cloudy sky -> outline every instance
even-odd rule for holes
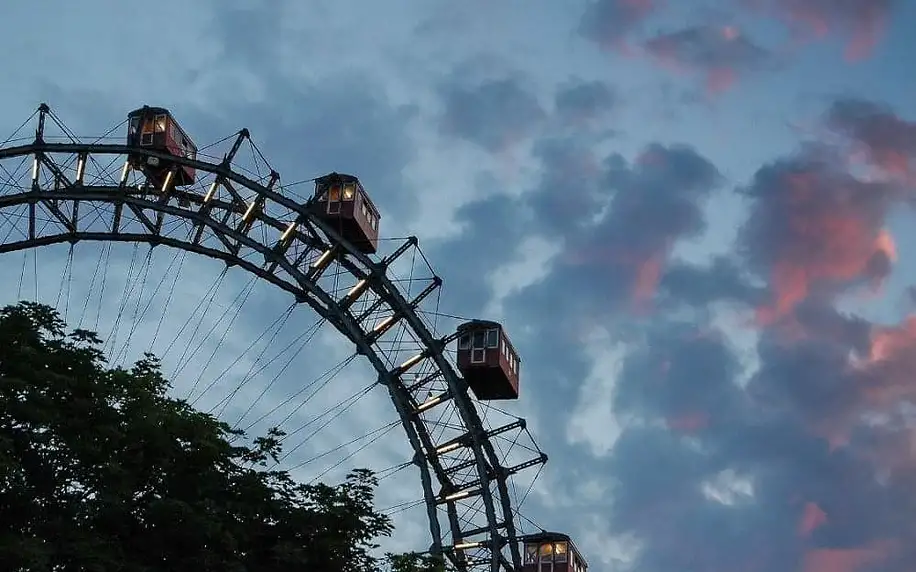
[[[572,534],[596,572],[783,572],[910,571],[916,564],[916,432],[910,350],[916,348],[916,268],[909,257],[916,186],[916,3],[912,0],[481,0],[299,1],[161,0],[152,11],[148,2],[35,0],[5,6],[0,21],[2,139],[45,100],[77,133],[101,134],[142,103],[170,107],[199,142],[213,141],[246,126],[287,182],[339,170],[358,174],[382,210],[384,236],[416,234],[445,283],[442,308],[456,315],[492,317],[505,322],[523,360],[521,408],[550,459],[523,511],[540,525]],[[205,292],[219,265],[191,279],[186,289]],[[255,312],[232,331],[264,331]],[[267,296],[262,302],[281,315],[285,300]],[[95,259],[72,270],[87,282]]]

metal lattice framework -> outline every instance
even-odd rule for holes
[[[84,241],[132,242],[168,246],[217,259],[238,267],[293,295],[296,301],[306,304],[347,338],[378,373],[377,382],[387,390],[414,453],[413,462],[419,469],[432,540],[431,553],[444,553],[456,569],[517,570],[521,563],[513,502],[510,497],[511,479],[521,470],[543,464],[548,458],[536,448],[528,460],[508,466],[492,442],[497,435],[526,431],[523,418],[499,427],[487,427],[446,350],[457,334],[439,335],[417,308],[442,285],[435,274],[418,294],[407,296],[389,276],[389,268],[418,243],[413,236],[385,256],[366,256],[309,211],[308,201],[290,197],[274,170],[262,177],[240,171],[233,162],[240,147],[249,137],[247,130],[240,131],[220,161],[178,157],[128,145],[79,141],[43,103],[29,121],[37,121],[34,140],[0,144],[0,254],[48,245]],[[198,174],[196,185],[180,189],[156,188],[127,162],[128,154],[194,168]],[[444,441],[435,441],[427,422],[444,408],[454,408],[461,428]],[[398,362],[384,348],[386,335],[397,327],[410,331],[412,354]],[[332,263],[345,271],[349,283],[342,289],[337,275],[333,289],[322,281]],[[52,121],[64,134],[55,138],[45,131]],[[446,532],[441,531],[440,510],[446,514]],[[475,514],[472,518],[458,518],[461,512]]]

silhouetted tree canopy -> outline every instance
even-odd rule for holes
[[[339,486],[298,484],[285,472],[266,469],[279,456],[282,433],[274,430],[244,446],[241,432],[167,395],[169,387],[153,355],[147,355],[130,369],[108,367],[101,349],[101,339],[85,329],[68,332],[55,309],[25,302],[0,310],[0,570],[157,572],[162,571],[277,571],[372,572],[388,566],[400,572],[426,572],[443,569],[439,562],[411,555],[391,556],[383,563],[371,556],[377,539],[393,532],[390,520],[373,508],[376,479],[370,471],[356,470]]]

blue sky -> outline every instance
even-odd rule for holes
[[[715,572],[730,570],[824,572],[909,571],[916,561],[911,520],[916,466],[909,350],[916,345],[916,328],[907,327],[915,279],[911,201],[916,190],[915,3],[911,0],[637,0],[332,2],[320,0],[262,2],[163,0],[148,14],[111,0],[68,3],[39,0],[5,7],[0,32],[4,80],[0,133],[10,132],[44,100],[79,134],[101,134],[140,104],[169,106],[200,144],[246,127],[287,182],[338,170],[358,174],[382,212],[383,236],[419,235],[424,251],[445,281],[443,311],[502,320],[522,356],[522,401],[517,405],[551,458],[522,511],[541,525],[572,534],[596,571]],[[238,345],[264,328],[262,313],[253,310],[230,332]],[[187,291],[203,291],[220,269],[200,263],[199,284],[188,278]],[[425,523],[402,519],[405,547],[423,534]],[[257,308],[284,309],[282,295],[264,293]],[[383,396],[365,406],[364,417],[387,411]],[[378,454],[381,463],[400,454],[394,443]],[[321,343],[336,348],[330,332]]]

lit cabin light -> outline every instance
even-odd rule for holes
[[[453,493],[448,495],[443,498],[443,500],[448,501],[454,501],[459,500],[470,497],[476,491],[460,491],[462,492]]]
[[[343,192],[343,200],[352,200],[354,193],[354,184],[345,184]]]
[[[410,358],[404,362],[399,366],[399,369],[404,370],[408,369],[419,362],[424,358],[424,354],[420,353]]]
[[[131,167],[129,162],[125,162],[125,163],[122,169],[120,183],[123,186],[127,181]]]
[[[250,222],[250,219],[253,214],[255,209],[257,205],[257,199],[250,204],[247,209],[242,218],[243,222],[247,223]]]
[[[82,184],[83,182],[85,171],[86,157],[81,155],[78,159],[76,173],[76,180],[77,184]]]
[[[482,547],[483,543],[479,541],[474,542],[464,542],[454,545],[454,550],[463,550],[477,548]]]
[[[447,453],[451,452],[461,447],[461,444],[458,442],[454,442],[449,444],[441,446],[435,450],[436,455],[443,455]]]
[[[281,236],[280,241],[284,242],[290,238],[295,231],[297,223],[294,220],[288,227]]]
[[[163,182],[161,190],[162,193],[167,193],[170,188],[172,182],[174,178],[175,171],[169,171],[166,176],[165,180]]]
[[[322,269],[330,260],[333,254],[333,249],[329,249],[322,253],[322,255],[311,265],[315,269]]]
[[[348,291],[347,297],[354,298],[360,295],[365,289],[368,284],[368,279],[362,279]]]
[[[437,405],[443,401],[443,396],[440,395],[432,398],[419,405],[416,410],[419,413],[423,412]]]
[[[391,316],[379,322],[373,329],[371,333],[377,334],[385,330],[393,324],[396,320],[395,316]]]
[[[40,171],[39,160],[37,156],[33,159],[32,172],[32,182],[33,184],[38,182]]]
[[[214,181],[209,188],[204,198],[204,203],[208,202],[212,199],[216,192],[218,184],[218,182]]]

